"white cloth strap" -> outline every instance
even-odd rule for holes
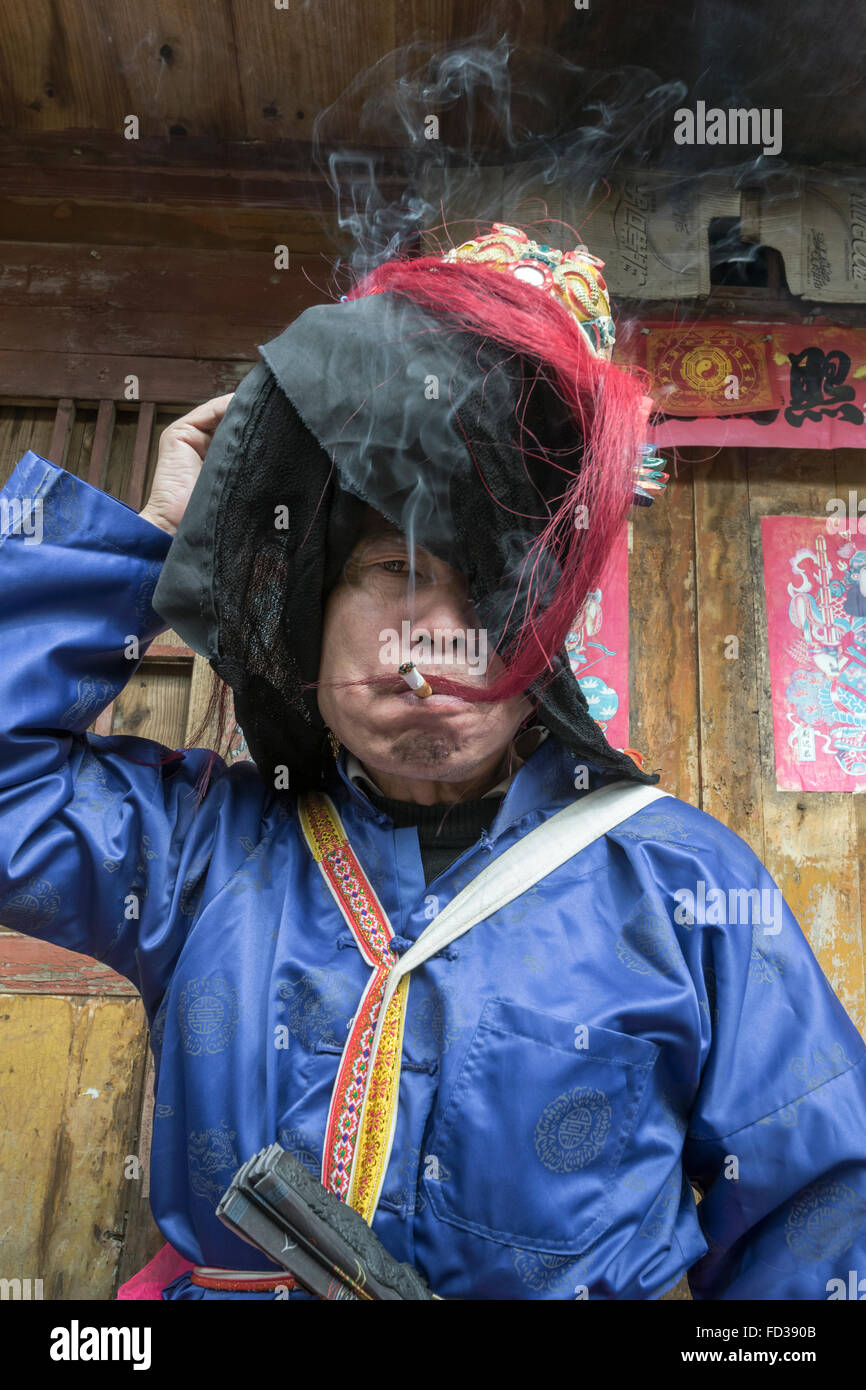
[[[387,980],[370,1049],[368,1077],[372,1073],[389,1004],[401,979],[438,951],[513,900],[600,837],[650,803],[672,793],[622,779],[587,794],[543,822],[483,870],[438,914],[391,970]],[[377,1188],[367,1218],[372,1223],[393,1147],[398,1105],[393,1106]],[[370,1098],[365,1090],[363,1109]]]
[[[484,869],[437,915],[390,971],[381,1004],[370,1053],[371,1061],[376,1055],[387,1009],[394,992],[405,975],[481,921],[488,918],[604,834],[653,801],[672,794],[654,787],[622,779],[589,793],[547,819]]]

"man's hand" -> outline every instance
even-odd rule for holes
[[[229,393],[201,404],[169,425],[160,436],[157,464],[150,496],[140,515],[171,535],[175,535],[198,477],[208,446],[233,394]]]

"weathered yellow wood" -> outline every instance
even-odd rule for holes
[[[172,748],[183,743],[189,697],[189,674],[187,666],[173,663],[147,665],[146,657],[116,701],[112,733],[133,735],[144,738],[155,739]]]
[[[696,707],[697,615],[695,601],[694,526],[691,462],[681,457],[676,478],[671,463],[666,470],[672,474],[661,501],[634,514],[633,545],[629,563],[630,745],[644,754],[646,771],[660,771],[662,788],[693,804],[699,804],[699,726]]]
[[[136,1155],[137,1111],[143,1076],[146,1027],[143,1008],[139,999],[1,994],[0,1021],[3,1043],[0,1055],[0,1243],[3,1277],[42,1278],[45,1299],[107,1299],[112,1296],[127,1212],[141,1179],[124,1177],[125,1159]]]
[[[146,1067],[137,1124],[137,1143],[135,1151],[141,1162],[141,1180],[127,1185],[128,1209],[124,1243],[117,1268],[116,1288],[132,1277],[165,1245],[165,1239],[153,1218],[149,1201],[149,1168],[152,1137],[154,1097],[154,1069],[152,1055],[148,1046],[146,1053]]]
[[[698,653],[698,712],[700,731],[701,809],[716,817],[745,840],[760,857],[763,850],[761,815],[761,779],[757,687],[758,654],[750,573],[750,523],[747,463],[740,450],[724,450],[696,467],[694,479]]]

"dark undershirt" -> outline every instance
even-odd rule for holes
[[[368,790],[367,794],[374,805],[392,818],[395,828],[417,828],[425,884],[428,885],[464,852],[478,842],[482,829],[489,829],[501,805],[502,797],[491,797],[451,804],[439,803],[429,806],[392,799]]]

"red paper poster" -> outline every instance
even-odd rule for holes
[[[646,366],[651,375],[654,400],[667,415],[690,417],[715,417],[771,410],[778,405],[778,394],[773,377],[773,364],[770,350],[771,336],[764,327],[740,326],[729,323],[697,323],[680,325],[675,331],[649,329],[644,336]],[[736,399],[732,393],[731,384],[736,381]]]
[[[866,791],[866,516],[861,534],[857,519],[786,517],[762,517],[761,523],[772,698],[777,786],[786,791]]]
[[[655,321],[635,322],[625,330],[614,356],[618,362],[646,367],[651,377],[650,392],[662,417],[647,432],[647,442],[657,447],[692,445],[835,449],[866,446],[866,334],[862,329],[822,324],[706,320],[673,324]]]
[[[582,621],[567,636],[566,645],[572,669],[588,702],[590,712],[613,747],[623,749],[629,745],[628,634],[629,630],[628,594],[628,530],[625,526],[613,548],[599,587],[590,593]]]

